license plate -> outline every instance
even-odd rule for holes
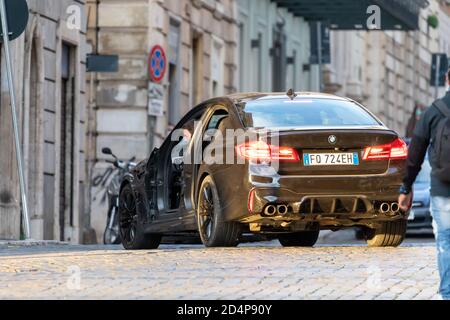
[[[328,165],[337,166],[358,166],[360,162],[358,153],[332,153],[310,154],[304,154],[303,158],[305,166],[324,166]]]

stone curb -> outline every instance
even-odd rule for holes
[[[0,240],[0,247],[10,246],[21,247],[45,246],[66,246],[70,244],[66,242],[54,241],[46,241],[34,240],[14,241],[4,241]]]

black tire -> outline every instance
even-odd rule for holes
[[[307,231],[295,233],[283,234],[278,237],[280,244],[284,247],[313,247],[316,243],[318,239],[320,231],[318,230],[316,231]]]
[[[142,225],[138,219],[138,215],[136,209],[136,203],[133,191],[130,185],[126,185],[121,192],[119,204],[119,229],[123,247],[128,250],[157,249],[160,245],[162,236],[155,234],[148,234],[144,233]]]
[[[406,233],[407,227],[407,220],[397,220],[399,221],[387,222],[382,223],[380,227],[376,229],[370,229],[366,230],[366,240],[369,247],[398,247],[404,241]]]
[[[108,214],[108,218],[106,224],[105,230],[103,234],[103,243],[106,245],[117,245],[121,243],[120,230],[119,231],[118,218],[118,208],[113,206],[114,207],[111,207]],[[113,214],[113,210],[117,210],[114,215],[113,229],[112,230],[109,228],[110,222],[110,220]]]
[[[197,207],[196,214],[197,225],[202,243],[207,247],[236,247],[239,243],[239,239],[241,235],[241,225],[236,222],[227,222],[222,220],[222,209],[216,185],[211,177],[207,176],[203,181],[198,191]]]

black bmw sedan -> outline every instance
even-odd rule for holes
[[[233,95],[206,101],[189,112],[179,123],[161,146],[153,151],[149,159],[141,163],[124,178],[121,185],[119,216],[122,241],[125,249],[153,249],[158,247],[164,234],[198,231],[205,247],[230,247],[238,245],[243,232],[260,233],[280,241],[283,246],[312,246],[316,243],[320,230],[337,230],[357,226],[363,228],[369,246],[399,246],[405,237],[408,212],[402,212],[396,202],[407,156],[407,146],[394,131],[389,129],[363,106],[352,100],[330,95],[310,93],[291,93],[285,94],[264,94],[260,93]]]

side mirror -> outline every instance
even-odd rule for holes
[[[103,154],[107,155],[111,155],[113,154],[111,149],[109,148],[103,148],[102,151]]]

